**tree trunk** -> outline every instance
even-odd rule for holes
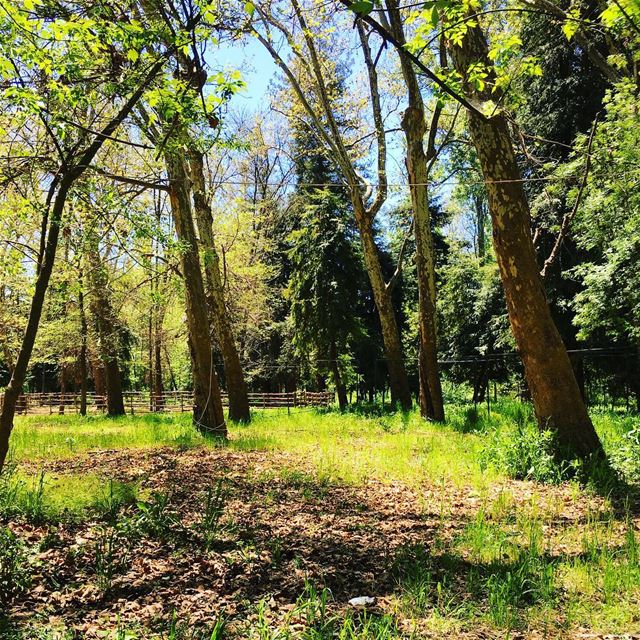
[[[66,363],[63,363],[60,370],[60,398],[59,407],[58,411],[59,415],[64,415],[65,411],[65,397],[67,384],[68,372],[68,368]]]
[[[117,327],[118,322],[109,297],[108,276],[107,270],[100,257],[97,239],[93,238],[89,240],[90,245],[86,252],[90,265],[89,277],[91,290],[91,310],[94,317],[98,340],[98,350],[100,359],[104,367],[107,416],[118,416],[125,415],[125,411],[120,371],[118,361],[118,352],[120,347]]]
[[[156,309],[153,336],[153,362],[152,383],[151,387],[154,398],[153,406],[155,411],[162,411],[164,407],[163,393],[164,395],[162,364],[162,318],[158,309]]]
[[[32,298],[29,315],[22,342],[10,381],[5,390],[0,419],[0,472],[4,465],[9,448],[9,443],[17,402],[25,381],[28,366],[35,341],[40,320],[46,292],[55,260],[58,242],[61,220],[66,198],[75,178],[74,173],[68,173],[63,177],[51,211],[51,221],[44,252],[38,273]]]
[[[80,286],[78,298],[80,316],[81,346],[79,358],[79,367],[81,392],[80,403],[80,415],[85,416],[87,412],[87,338],[88,332],[84,302],[84,283],[82,270],[79,276]]]
[[[477,256],[481,264],[484,264],[486,253],[486,236],[485,232],[486,218],[485,202],[480,194],[474,194],[473,199],[476,217],[476,248]]]
[[[551,316],[541,281],[530,230],[530,214],[505,115],[500,111],[488,118],[470,110],[469,127],[484,176],[493,226],[493,241],[506,298],[510,323],[520,352],[538,423],[541,428],[555,430],[561,450],[583,456],[601,451],[601,445],[581,396],[567,352]],[[486,40],[479,26],[468,28],[461,46],[452,46],[451,50],[457,71],[463,76],[467,95],[474,104],[482,104],[490,100],[499,100],[488,82],[482,94],[467,79],[467,71],[474,63],[491,70]]]
[[[0,471],[2,470],[8,451],[17,400],[25,381],[27,370],[37,333],[45,297],[55,260],[62,217],[67,197],[73,184],[90,165],[105,141],[110,138],[120,125],[131,112],[149,84],[164,67],[165,60],[163,59],[154,64],[149,70],[146,77],[122,106],[76,161],[75,165],[62,172],[57,192],[53,201],[48,233],[40,238],[42,249],[37,270],[37,276],[27,324],[14,370],[10,382],[6,389],[0,419]],[[46,217],[43,218],[43,232],[46,231]]]
[[[405,411],[411,410],[412,404],[412,398],[404,364],[402,347],[398,328],[389,290],[387,288],[382,272],[371,223],[366,221],[366,214],[359,198],[354,198],[354,204],[358,205],[355,213],[358,224],[363,251],[364,263],[371,283],[374,299],[380,320],[385,354],[388,368],[392,403],[397,404]]]
[[[408,104],[401,121],[407,144],[406,162],[414,221],[414,230],[416,245],[416,273],[418,288],[420,410],[423,417],[438,421],[444,421],[445,417],[441,383],[438,364],[437,352],[436,292],[435,261],[428,196],[428,159],[424,147],[424,138],[427,131],[424,103],[413,65],[406,57],[400,56],[401,67],[407,89]],[[404,45],[405,39],[401,16],[395,0],[387,0],[390,25],[397,40]]]
[[[218,254],[216,249],[212,226],[212,214],[206,191],[203,157],[201,153],[195,149],[190,150],[190,164],[193,187],[193,197],[195,214],[199,236],[204,249],[204,260],[207,296],[212,323],[217,336],[224,363],[229,403],[229,418],[234,421],[249,422],[251,417],[246,383],[225,301]]]
[[[330,365],[334,384],[337,393],[340,411],[344,411],[347,407],[347,398],[346,389],[342,380],[338,360],[337,346],[335,340],[332,340],[330,347]]]
[[[185,247],[181,254],[181,266],[185,284],[186,312],[192,359],[194,390],[194,401],[193,416],[194,424],[200,431],[220,437],[226,438],[227,433],[219,386],[213,363],[213,355],[204,285],[202,277],[197,240],[193,220],[189,189],[189,180],[185,158],[179,155],[179,151],[167,151],[165,157],[169,182],[169,193],[172,213],[178,238]]]
[[[414,230],[416,245],[416,272],[418,287],[419,354],[419,367],[421,391],[420,395],[421,415],[436,421],[444,421],[445,415],[437,352],[435,261],[426,183],[428,178],[427,161],[423,148],[424,126],[424,112],[420,109],[415,109],[410,104],[402,119],[402,124],[407,140],[407,168],[411,185],[410,190],[414,216]]]

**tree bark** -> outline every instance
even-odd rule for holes
[[[204,249],[204,261],[207,296],[212,324],[218,340],[224,363],[229,401],[229,419],[239,422],[249,422],[251,418],[247,388],[241,363],[224,297],[224,292],[220,270],[219,259],[212,228],[212,214],[206,191],[203,156],[197,149],[191,148],[190,153],[190,164],[193,187],[193,196],[195,215],[200,240]]]
[[[80,384],[81,388],[80,395],[80,415],[85,416],[87,412],[87,341],[88,331],[84,301],[84,281],[82,271],[80,271],[79,278],[79,287],[78,299],[80,318],[81,344],[79,359],[79,364]]]
[[[407,90],[408,105],[400,122],[407,142],[406,163],[414,221],[414,231],[416,246],[416,272],[418,291],[420,409],[422,417],[444,422],[445,416],[437,353],[436,288],[435,261],[427,187],[429,159],[424,147],[424,139],[428,129],[425,119],[425,110],[421,92],[413,65],[406,57],[400,56],[401,67]],[[390,25],[398,42],[405,45],[405,38],[401,16],[395,0],[386,0]],[[437,115],[432,126],[437,126]]]
[[[538,423],[541,428],[555,430],[561,450],[582,456],[601,451],[601,445],[585,406],[564,344],[553,321],[541,282],[530,230],[530,211],[514,152],[506,117],[499,109],[492,116],[484,117],[475,111],[469,112],[469,128],[484,176],[493,226],[493,242],[507,302],[510,324],[520,352]],[[472,103],[489,105],[488,100],[499,100],[500,94],[491,93],[491,82],[480,92],[468,79],[467,72],[471,65],[478,64],[483,68],[492,69],[485,37],[479,26],[469,27],[460,46],[452,46],[451,51],[457,71],[462,75],[466,94]]]
[[[164,401],[163,396],[164,392],[162,364],[162,317],[159,309],[157,307],[154,319],[153,338],[153,346],[152,355],[153,361],[152,382],[151,389],[154,396],[153,407],[153,411],[162,411],[164,408]]]
[[[169,183],[169,194],[172,213],[178,238],[184,246],[181,256],[181,266],[185,285],[186,311],[193,370],[194,396],[193,420],[197,430],[223,438],[227,438],[227,432],[218,381],[213,364],[213,355],[204,285],[202,275],[196,233],[194,228],[186,158],[180,155],[179,150],[165,151],[165,158]]]
[[[27,369],[34,345],[41,316],[46,292],[55,260],[59,235],[61,218],[68,193],[75,179],[74,173],[68,173],[62,179],[51,212],[50,228],[48,233],[31,303],[29,315],[21,346],[10,381],[5,391],[0,418],[0,471],[2,470],[9,448],[9,441],[13,426],[13,422],[17,402],[26,378]]]

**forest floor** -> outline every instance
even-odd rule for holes
[[[224,447],[202,439],[191,427],[186,416],[153,416],[119,419],[64,417],[18,419],[13,464],[0,481],[0,605],[0,638],[49,640],[73,638],[156,639],[254,638],[258,640],[308,639],[385,640],[400,638],[588,638],[640,637],[640,506],[633,490],[622,499],[568,480],[554,484],[510,479],[487,461],[487,443],[520,418],[507,406],[485,419],[454,406],[446,426],[427,425],[416,415],[355,415],[263,412],[248,426],[232,426],[230,442]],[[606,442],[612,431],[627,432],[638,420],[605,414],[595,421]],[[365,606],[348,602],[364,595],[372,599]]]

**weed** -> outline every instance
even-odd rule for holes
[[[44,498],[45,492],[45,471],[40,471],[33,486],[29,486],[25,488],[22,509],[23,514],[29,523],[36,524],[42,524],[47,518],[47,511]]]
[[[530,424],[518,425],[514,428],[495,429],[490,432],[486,446],[481,452],[480,461],[482,468],[492,467],[514,478],[556,483],[561,481],[566,475],[566,470],[559,466],[554,457],[555,444],[553,432],[547,431],[541,431],[535,426]]]
[[[222,618],[217,618],[213,625],[211,625],[206,628],[195,628],[187,621],[180,621],[174,611],[167,634],[162,634],[162,640],[223,640],[225,633],[226,621]]]
[[[98,586],[102,592],[106,593],[110,591],[115,577],[126,570],[128,566],[128,555],[126,546],[123,539],[114,529],[110,529],[101,531],[96,539],[93,550],[93,569],[96,576]]]
[[[489,616],[496,625],[509,628],[516,626],[519,620],[518,608],[525,604],[529,605],[538,603],[551,604],[555,596],[555,577],[553,565],[539,551],[539,529],[533,525],[530,532],[529,546],[519,550],[514,561],[506,564],[495,564],[493,570],[486,580],[485,585],[488,600]]]
[[[225,506],[228,496],[228,491],[224,489],[224,483],[223,479],[219,479],[216,483],[215,487],[209,487],[206,493],[203,506],[201,520],[197,523],[197,527],[202,533],[205,547],[208,551],[213,547],[219,535],[221,528],[220,521],[224,513]]]
[[[93,506],[98,513],[108,522],[114,522],[123,507],[135,503],[137,496],[137,489],[135,485],[128,483],[123,483],[109,479],[108,484],[102,486],[99,493],[94,502]]]
[[[0,473],[0,517],[10,517],[16,512],[19,492],[22,484],[16,477],[16,464],[10,460],[5,463],[4,467]]]
[[[437,582],[434,578],[433,574],[431,557],[423,545],[401,546],[396,552],[391,568],[392,574],[395,578],[401,591],[403,601],[408,609],[415,613],[423,613],[431,603],[434,588]]]
[[[145,535],[163,540],[169,539],[176,533],[175,529],[181,524],[178,515],[170,506],[170,496],[169,492],[153,491],[149,500],[138,500],[137,504],[138,512],[134,519],[134,526],[141,533]]]
[[[296,605],[296,611],[303,616],[307,629],[311,632],[312,630],[321,637],[329,630],[333,621],[328,617],[327,605],[331,595],[329,590],[325,588],[319,591],[308,581],[306,581],[303,594],[298,599]]]

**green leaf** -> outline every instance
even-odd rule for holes
[[[246,13],[251,17],[253,17],[255,10],[255,5],[251,2],[249,1],[245,3],[244,8]]]
[[[359,15],[365,16],[371,13],[373,9],[374,5],[372,0],[357,0],[351,3],[350,7],[353,11]]]

